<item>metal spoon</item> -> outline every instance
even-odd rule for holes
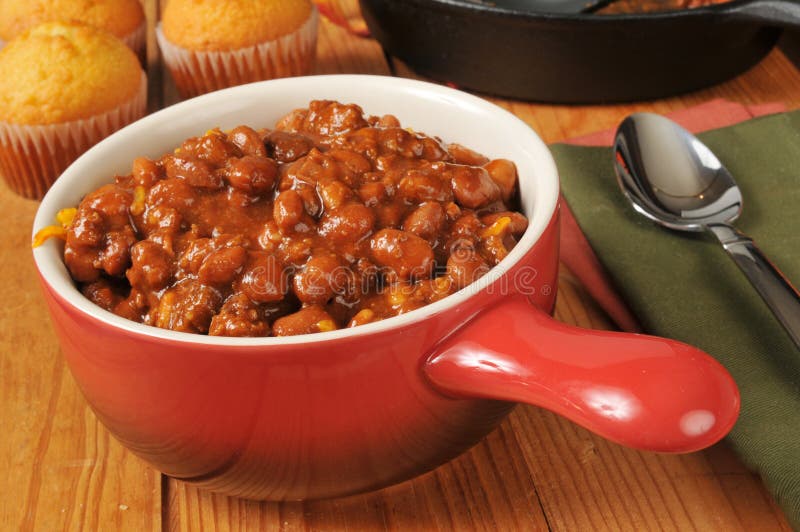
[[[638,213],[668,228],[685,231],[710,231],[715,235],[764,300],[800,349],[800,294],[756,246],[753,241],[730,225],[740,215],[742,208],[742,195],[732,176],[711,151],[693,135],[672,121],[660,115],[648,113],[637,113],[626,118],[617,129],[614,148],[615,166],[619,185]]]
[[[591,12],[615,1],[616,0],[461,0],[462,2],[502,8],[522,12],[550,13],[555,14],[574,14]]]

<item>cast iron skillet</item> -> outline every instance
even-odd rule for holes
[[[702,88],[731,78],[757,63],[774,45],[784,27],[800,27],[800,3],[796,0],[737,0],[704,8],[661,13],[614,15],[553,15],[514,10],[462,0],[360,0],[362,12],[371,32],[390,54],[397,56],[421,74],[468,89],[513,98],[563,103],[597,103],[652,99]]]

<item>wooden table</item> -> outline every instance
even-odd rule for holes
[[[260,529],[379,530],[383,529],[594,530],[790,530],[786,521],[757,476],[747,470],[724,443],[700,453],[678,456],[636,452],[608,442],[551,413],[522,405],[494,432],[468,453],[424,476],[378,492],[330,501],[274,503],[250,502],[207,493],[159,474],[118,444],[91,413],[66,368],[47,318],[29,251],[30,227],[38,203],[16,197],[3,186],[0,190],[4,234],[0,244],[0,267],[6,292],[0,311],[0,465],[0,530],[62,530]],[[681,97],[640,104],[605,106],[561,106],[494,100],[521,117],[549,143],[615,126],[626,113],[642,110],[668,112],[719,97],[745,103],[782,102],[791,108],[800,107],[800,73],[778,49],[750,72],[723,85]],[[321,23],[317,72],[413,75],[402,64],[388,61],[375,41],[358,38],[327,22]],[[561,271],[556,318],[585,327],[610,328],[611,324],[569,271]],[[162,77],[151,26],[148,58],[152,108],[174,101],[176,95],[167,75]],[[159,11],[158,1],[144,1],[151,22]]]

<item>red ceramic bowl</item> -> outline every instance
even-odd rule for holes
[[[110,136],[75,162],[53,186],[41,204],[33,231],[51,223],[58,209],[77,204],[82,196],[119,173],[127,173],[135,156],[156,157],[211,127],[270,126],[285,112],[321,98],[360,103],[368,114],[395,113],[404,125],[518,164],[523,209],[531,221],[527,233],[504,261],[467,289],[412,313],[352,329],[285,338],[219,338],[173,332],[131,322],[96,307],[75,289],[63,264],[58,243],[52,240],[33,252],[52,320],[71,371],[97,416],[124,445],[165,473],[221,492],[257,499],[301,499],[344,495],[392,484],[428,471],[478,442],[520,401],[546,407],[611,440],[641,449],[672,452],[694,451],[714,443],[730,430],[738,414],[739,394],[728,373],[715,360],[687,345],[655,337],[585,330],[559,324],[549,316],[554,304],[558,258],[558,179],[553,160],[539,137],[516,117],[483,100],[455,90],[416,81],[367,76],[326,76],[275,80],[211,93],[155,113]]]

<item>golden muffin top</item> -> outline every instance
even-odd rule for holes
[[[132,99],[140,89],[142,72],[138,59],[124,43],[109,33],[93,27],[75,23],[52,22],[35,27],[8,43],[0,52],[0,120],[20,124],[50,124],[80,119],[107,112]]]
[[[139,0],[0,0],[0,39],[8,41],[19,35],[28,29],[45,22],[60,21],[75,21],[101,28],[120,38],[124,37],[135,31],[145,19],[143,9]]]
[[[311,16],[312,8],[311,0],[169,0],[162,17],[162,30],[166,38],[174,44],[187,49],[200,51],[217,50],[233,50],[271,41],[297,30]]]

